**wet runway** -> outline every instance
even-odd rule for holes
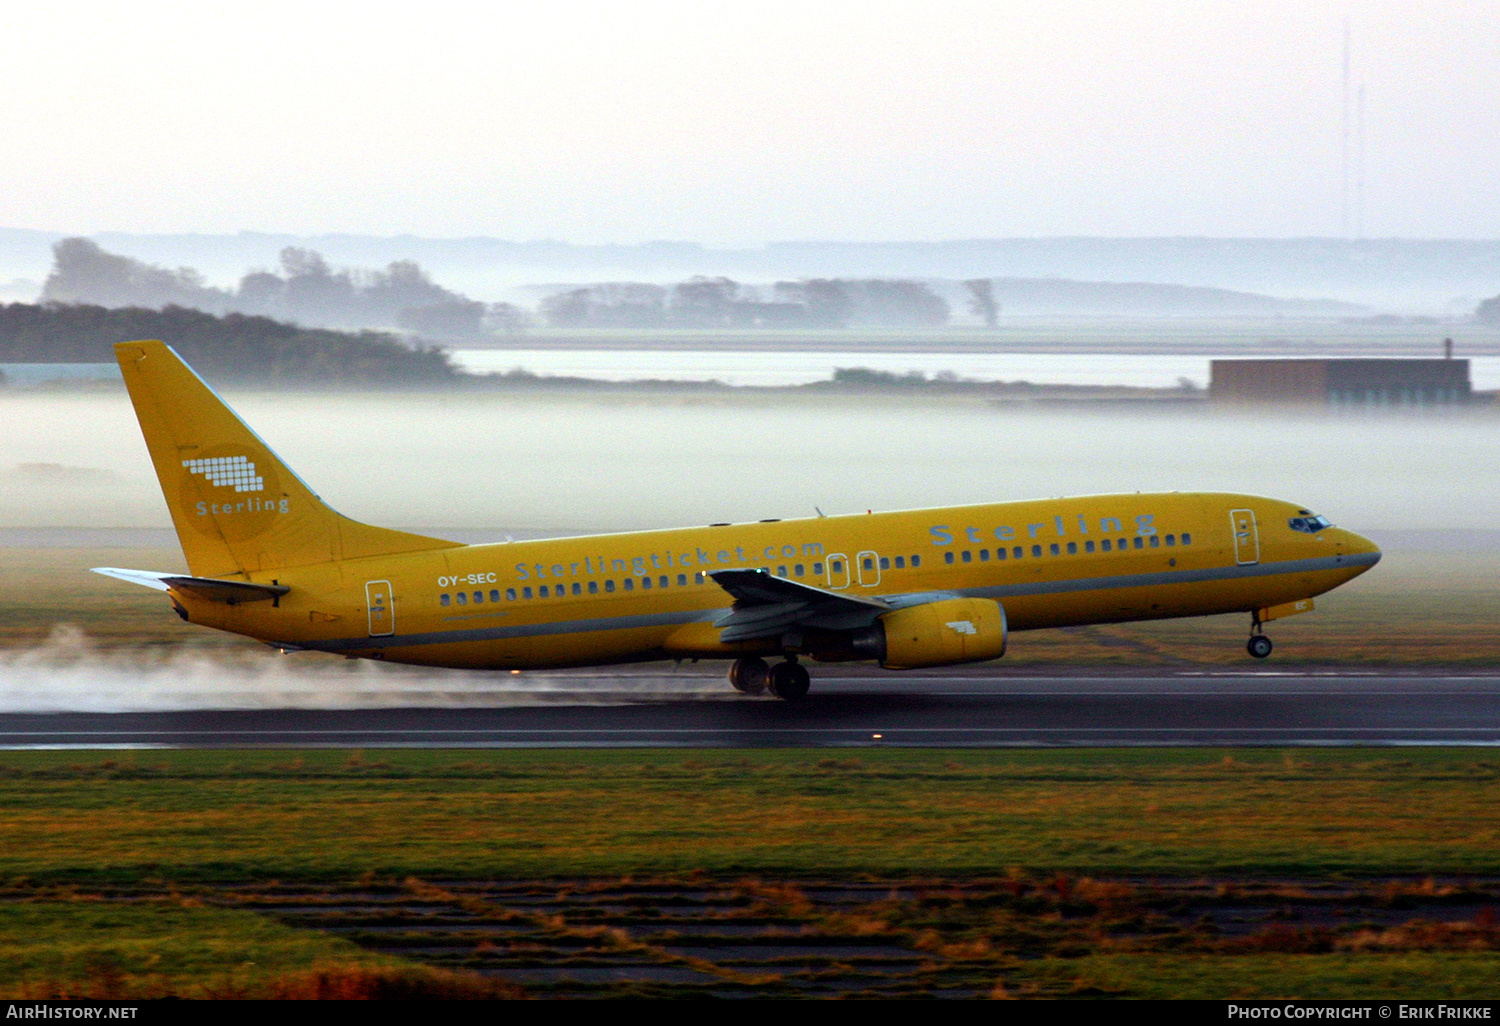
[[[968,668],[919,674],[865,675],[855,670],[815,678],[814,692],[800,703],[740,696],[704,676],[698,689],[638,670],[547,675],[535,690],[511,688],[440,702],[423,695],[416,704],[377,708],[185,710],[157,712],[0,713],[0,747],[492,747],[703,746],[712,747],[901,745],[973,747],[1016,746],[1434,744],[1500,744],[1500,675],[1449,673],[1154,672],[1141,674],[1027,676]]]

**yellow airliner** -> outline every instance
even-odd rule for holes
[[[1238,612],[1251,614],[1250,655],[1263,658],[1272,650],[1261,624],[1312,608],[1312,599],[1366,571],[1381,558],[1376,545],[1291,502],[1241,494],[1189,493],[1106,495],[479,545],[468,545],[357,523],[328,508],[167,345],[146,341],[118,344],[116,353],[191,575],[109,568],[97,572],[167,592],[182,619],[254,638],[285,650],[314,650],[411,664],[488,669],[559,667],[687,658],[732,660],[729,681],[741,691],[799,698],[810,686],[802,655],[820,661],[864,660],[899,669],[984,661],[1003,655],[1009,631]]]

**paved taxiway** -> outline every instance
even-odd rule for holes
[[[1500,744],[1500,675],[1449,673],[1156,672],[1144,674],[1030,676],[963,668],[915,675],[869,675],[848,671],[815,678],[814,693],[799,703],[741,696],[705,677],[700,691],[652,690],[641,670],[548,676],[544,686],[464,695],[461,701],[385,708],[192,710],[166,712],[0,713],[0,747],[180,746],[184,747],[585,746],[850,746],[1472,744]]]

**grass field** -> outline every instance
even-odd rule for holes
[[[363,949],[346,939],[288,926],[255,912],[208,907],[194,898],[107,901],[74,895],[68,900],[48,899],[0,902],[0,998],[146,998],[172,996],[195,998],[314,997],[321,988],[328,997],[367,996],[383,988],[400,997],[402,988],[441,990],[442,975],[406,960]],[[488,997],[498,988],[466,986]]]
[[[1000,996],[1491,997],[1500,963],[1500,817],[1493,800],[1500,764],[1486,749],[1259,750],[874,750],[839,759],[820,751],[488,751],[0,753],[0,994],[38,997],[46,993],[493,996],[519,986],[536,995],[824,994]]]
[[[1494,892],[1427,886],[1314,895],[1291,884],[1243,891],[1017,876],[995,881],[866,881],[857,885],[806,885],[761,879],[646,878],[447,884],[364,879],[339,886],[205,888],[145,894],[109,890],[27,895],[13,886],[0,904],[0,997],[199,997],[820,996],[1315,998],[1488,998],[1500,963],[1492,905],[1475,911],[1475,899],[1494,902]]]
[[[461,878],[688,872],[798,874],[999,874],[1011,869],[1082,874],[1377,876],[1392,874],[1500,875],[1500,815],[1494,802],[1500,759],[1479,748],[1383,750],[863,750],[854,758],[832,758],[818,749],[711,752],[631,750],[337,751],[276,752],[0,753],[0,879],[135,881],[158,876],[175,880],[344,879],[365,875]]]

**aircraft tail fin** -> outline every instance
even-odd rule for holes
[[[159,341],[135,341],[114,346],[129,393],[191,573],[201,577],[216,577],[370,556],[455,547],[458,543],[365,525],[341,516],[321,501],[170,347]]]

